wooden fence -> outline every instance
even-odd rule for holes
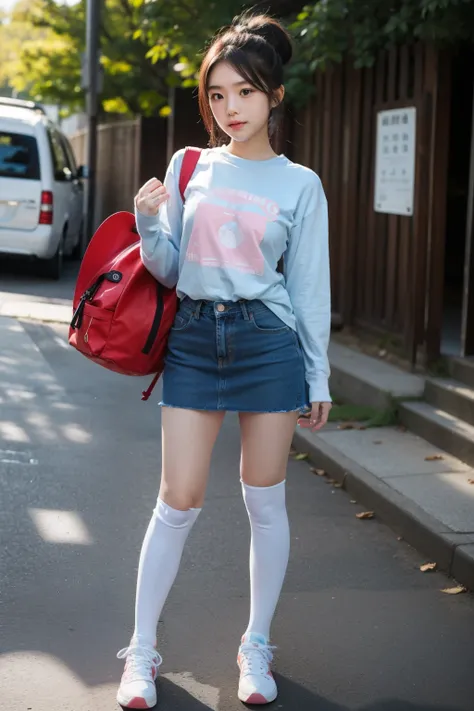
[[[139,151],[141,127],[140,119],[101,125],[98,128],[98,145],[96,191],[94,223],[95,228],[107,216],[119,210],[133,210],[133,196],[139,186]],[[82,130],[70,138],[77,160],[79,164],[86,164],[86,131]]]
[[[314,169],[321,177],[329,201],[330,243],[332,270],[333,308],[346,323],[374,331],[399,334],[414,361],[418,345],[425,344],[429,354],[439,352],[444,248],[445,200],[449,127],[449,61],[431,47],[419,46],[396,48],[380,54],[374,68],[355,70],[349,62],[315,75],[315,96],[306,109],[295,117],[292,128],[293,159]],[[377,111],[413,105],[417,108],[416,147],[415,205],[413,217],[380,214],[374,211],[374,189],[376,122]]]

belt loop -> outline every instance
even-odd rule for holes
[[[200,300],[197,303],[197,305],[195,311],[195,316],[196,320],[199,320],[200,316],[200,313],[203,302],[204,301]]]
[[[246,300],[241,300],[240,302],[241,310],[245,320],[250,320],[250,318],[246,302],[244,301]]]

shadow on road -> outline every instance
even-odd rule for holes
[[[263,708],[273,711],[279,710],[290,711],[349,711],[349,707],[335,703],[309,691],[300,685],[278,674],[274,674],[279,690],[278,698],[272,703],[264,706],[241,704],[241,708],[256,711]],[[158,682],[158,704],[150,711],[209,711],[216,708],[215,706],[211,707],[199,700],[182,688],[166,678],[160,678]],[[357,711],[457,711],[457,707],[452,706],[426,705],[413,704],[403,699],[388,699],[378,701],[372,704],[359,707]],[[226,711],[224,706],[219,702],[218,707],[221,711]]]

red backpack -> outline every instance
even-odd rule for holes
[[[164,287],[147,271],[140,258],[140,239],[136,228],[134,214],[123,211],[112,215],[101,224],[91,239],[80,267],[73,302],[74,314],[69,329],[69,343],[86,357],[110,370],[127,375],[138,376],[157,373],[149,388],[143,392],[143,401],[148,399],[162,372],[168,337],[177,309],[177,290]],[[187,148],[183,160],[179,182],[180,193],[184,202],[184,192],[199,160],[201,149]]]

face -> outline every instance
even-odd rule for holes
[[[234,141],[248,141],[257,135],[268,131],[268,119],[271,107],[269,97],[263,92],[258,90],[248,82],[229,64],[225,62],[219,62],[211,71],[208,78],[208,94],[210,106],[215,119],[220,128]]]

